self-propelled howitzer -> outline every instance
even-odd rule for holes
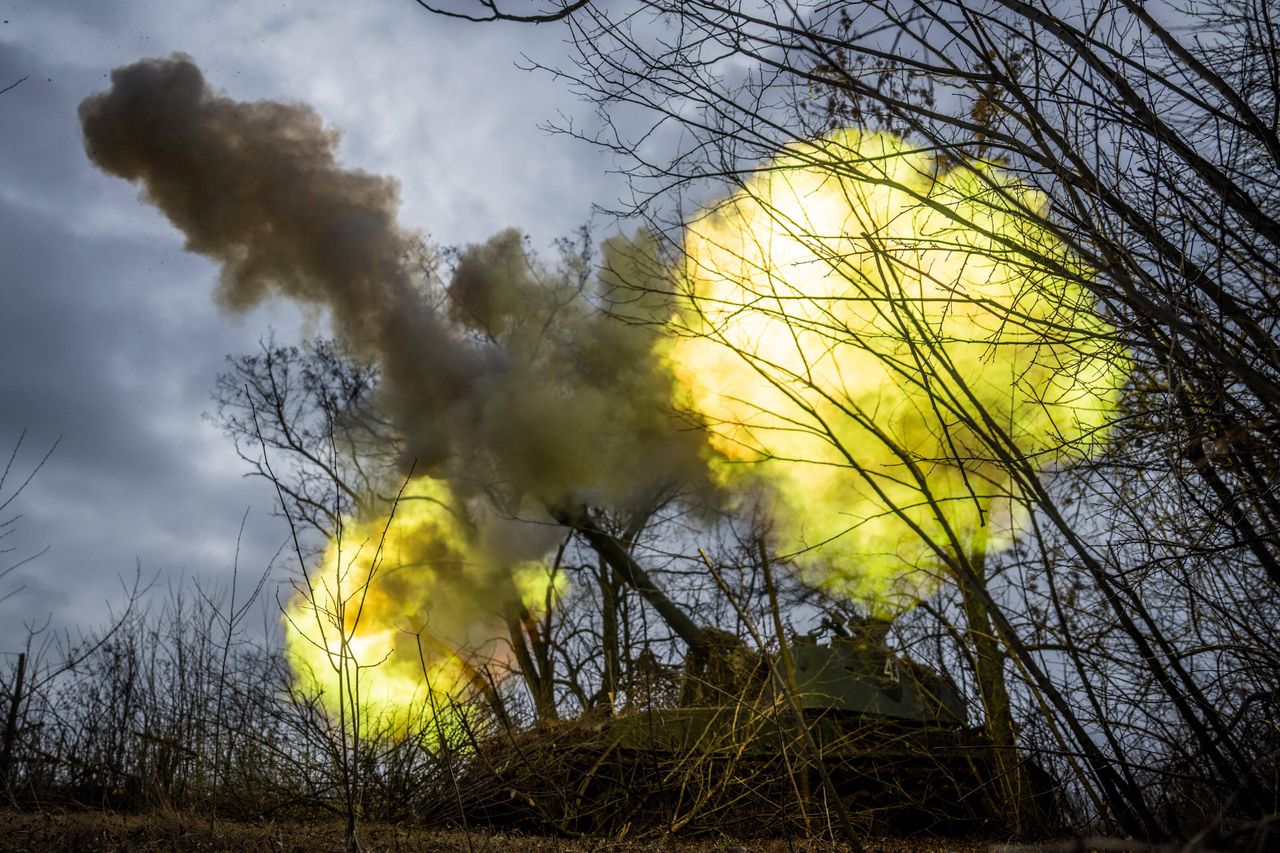
[[[564,830],[602,832],[687,829],[776,835],[799,818],[809,832],[811,815],[832,815],[833,799],[864,828],[898,832],[992,829],[990,801],[982,792],[988,778],[989,751],[975,731],[966,727],[964,706],[950,681],[927,667],[891,652],[885,642],[888,623],[872,620],[837,627],[828,643],[809,635],[793,638],[785,655],[758,651],[728,632],[699,624],[660,588],[620,542],[585,511],[557,513],[558,522],[576,531],[689,647],[680,675],[679,701],[674,704],[630,699],[617,709],[535,728],[514,751],[506,740],[489,760],[509,797],[493,804],[494,814],[516,814],[521,806],[530,821]]]

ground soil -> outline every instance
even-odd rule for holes
[[[171,812],[132,815],[87,811],[55,811],[33,812],[0,811],[0,853],[70,851],[268,851],[275,853],[342,851],[343,821],[337,820],[243,822],[212,820],[207,816]],[[817,840],[783,839],[743,841],[711,838],[691,839],[640,839],[562,838],[479,831],[428,829],[369,823],[360,825],[361,848],[370,851],[433,851],[467,853],[557,851],[568,853],[621,853],[652,850],[703,853],[831,853],[849,850],[848,846]],[[865,838],[862,842],[865,853],[985,853],[992,840],[917,840]]]

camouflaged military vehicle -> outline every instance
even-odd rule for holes
[[[657,587],[649,576],[616,541],[590,527],[578,529],[688,646],[677,702],[671,707],[621,708],[614,713],[543,726],[500,744],[484,761],[500,782],[490,807],[495,815],[522,813],[535,822],[561,830],[615,833],[688,830],[778,836],[791,828],[809,832],[830,828],[840,809],[859,829],[897,833],[990,831],[997,824],[989,795],[989,752],[978,733],[966,725],[965,707],[952,683],[929,668],[892,652],[885,644],[888,623],[873,620],[834,626],[829,640],[800,635],[787,644],[786,653],[763,654],[727,632],[699,625]]]

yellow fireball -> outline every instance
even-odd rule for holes
[[[367,731],[398,731],[420,726],[430,738],[454,731],[468,704],[488,680],[501,680],[508,670],[505,609],[519,603],[539,614],[560,590],[541,563],[503,564],[486,559],[464,507],[444,482],[423,476],[409,482],[392,510],[380,517],[346,519],[285,610],[286,655],[299,689],[318,695],[332,719],[358,722]]]
[[[667,357],[678,382],[676,406],[696,415],[709,429],[713,469],[724,485],[756,488],[771,511],[777,546],[790,554],[808,579],[886,616],[928,594],[936,581],[939,552],[1000,547],[1008,542],[1027,511],[1008,458],[1027,460],[1035,472],[1097,452],[1116,409],[1128,362],[1086,290],[1088,273],[1045,224],[1046,198],[992,164],[978,163],[947,169],[933,154],[888,134],[842,130],[816,142],[790,145],[727,198],[706,208],[688,224]]]

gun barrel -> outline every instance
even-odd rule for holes
[[[657,586],[646,572],[616,538],[602,530],[597,520],[586,510],[582,509],[576,515],[563,511],[556,512],[556,521],[582,534],[594,550],[633,588],[647,601],[677,635],[681,637],[693,650],[703,649],[708,643],[706,632],[701,628]]]

